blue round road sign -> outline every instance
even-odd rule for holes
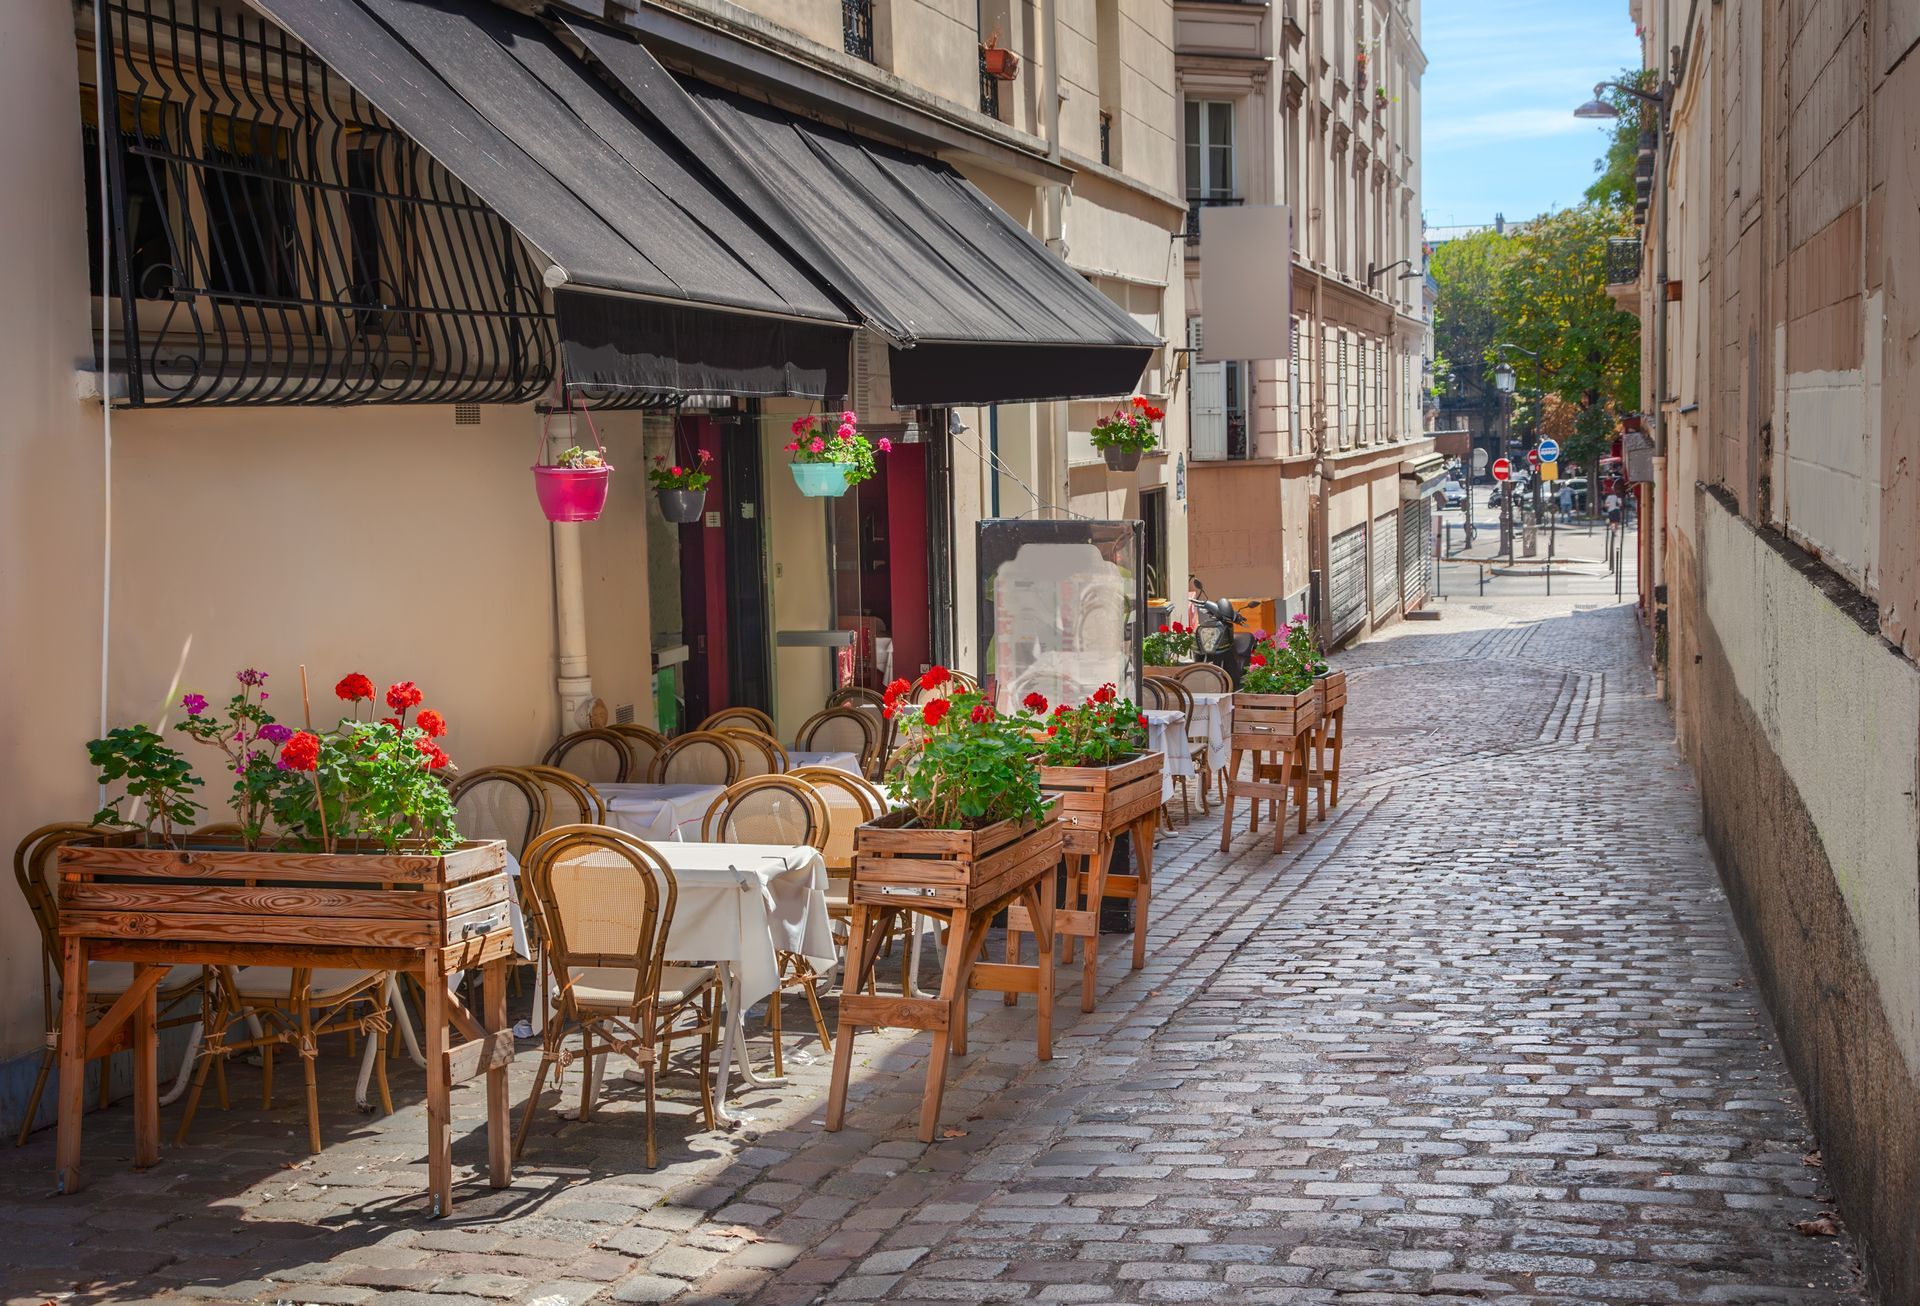
[[[1556,440],[1548,438],[1542,440],[1536,448],[1541,462],[1557,462],[1561,450]]]

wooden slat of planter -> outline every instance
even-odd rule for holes
[[[161,879],[219,881],[246,880],[380,883],[430,885],[456,882],[505,868],[504,845],[491,841],[462,846],[442,858],[419,855],[351,852],[329,854],[233,849],[150,849],[84,844],[68,844],[57,851],[62,875],[86,873]]]
[[[1007,993],[1037,993],[1039,985],[1038,967],[1030,965],[997,963],[977,961],[971,969],[968,979],[970,989],[981,989]]]
[[[443,941],[448,944],[458,944],[469,938],[477,937],[503,927],[511,928],[505,894],[500,894],[494,901],[447,918],[444,927]]]
[[[491,961],[513,957],[513,937],[510,925],[504,926],[483,936],[475,936],[464,942],[451,943],[440,950],[441,969],[446,972],[474,968]]]
[[[928,998],[900,998],[843,994],[839,1000],[843,1023],[863,1027],[892,1027],[945,1032],[949,1026],[950,1006],[945,1001]]]
[[[994,899],[1012,895],[1034,880],[1050,872],[1059,860],[1062,844],[1056,825],[1051,831],[1052,837],[1032,843],[1028,855],[993,878],[979,881],[967,890],[968,906],[975,911]]]
[[[321,968],[364,969],[407,971],[419,969],[421,952],[418,948],[376,948],[309,945],[298,947],[296,960],[290,963],[286,944],[250,944],[221,941],[132,938],[102,938],[90,941],[87,948],[90,960],[142,962],[165,965],[200,964],[285,966],[291,964]]]
[[[440,895],[444,911],[450,916],[457,915],[496,903],[509,901],[515,896],[512,877],[503,872],[496,875],[472,879],[450,888]]]
[[[426,920],[439,918],[441,895],[416,891],[387,891],[284,886],[250,887],[232,884],[112,883],[82,881],[65,885],[62,894],[63,911],[226,914],[278,914],[309,917]]]
[[[1164,754],[1154,752],[1108,767],[1040,767],[1040,782],[1043,789],[1064,796],[1076,791],[1096,792],[1113,789],[1157,772],[1164,763]]]
[[[445,1053],[448,1084],[458,1084],[511,1062],[515,1054],[515,1042],[511,1028],[503,1028],[451,1048]]]
[[[440,942],[440,924],[432,921],[380,920],[331,921],[321,917],[279,916],[168,911],[164,913],[61,910],[60,931],[63,936],[98,938],[136,938],[203,942],[270,943],[305,947],[332,944],[349,947],[419,948]]]

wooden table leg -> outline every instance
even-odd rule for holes
[[[487,1076],[489,1183],[494,1188],[508,1187],[511,1179],[512,1144],[509,1099],[508,1065],[501,1064],[488,1069]],[[507,1006],[508,960],[497,959],[486,964],[483,973],[485,1026],[490,1033],[509,1028]]]
[[[135,971],[135,985],[152,977],[133,1017],[132,1028],[133,1072],[134,1161],[136,1168],[148,1168],[160,1160],[157,1040],[157,991],[160,979],[171,967],[140,964]]]
[[[448,1061],[448,989],[440,952],[434,948],[427,948],[422,976],[423,990],[422,1036],[426,1068],[427,1147],[431,1215],[443,1218],[452,1212],[450,1089]]]
[[[85,1015],[87,966],[85,942],[71,936],[63,941],[61,1020],[59,1048],[58,1115],[56,1151],[56,1184],[58,1192],[71,1194],[81,1188],[80,1162],[87,1034]],[[103,1063],[102,1074],[107,1073],[107,1065]]]
[[[1132,839],[1136,885],[1133,902],[1135,921],[1131,969],[1138,970],[1144,966],[1147,940],[1153,857],[1154,827],[1151,821],[1136,821],[1132,828]]]
[[[963,1045],[968,994],[967,979],[969,953],[968,943],[978,946],[965,909],[955,909],[950,915],[949,941],[938,999],[946,1006],[948,1029],[934,1030],[926,1075],[918,1136],[922,1142],[933,1143],[937,1132],[950,1051],[956,1030]]]

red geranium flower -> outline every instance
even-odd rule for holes
[[[292,736],[282,748],[278,764],[281,769],[310,772],[316,769],[320,748],[320,738],[311,732],[301,731]]]
[[[1117,697],[1117,691],[1113,684],[1109,683],[1104,685],[1093,694],[1091,701],[1095,703],[1106,703],[1114,701]]]
[[[1249,665],[1255,667],[1265,667],[1269,663],[1264,655],[1256,653],[1249,660]]]
[[[429,769],[440,769],[450,764],[450,757],[428,737],[415,740],[416,749],[426,758]]]
[[[1175,633],[1184,633],[1184,626],[1180,623],[1177,622],[1172,624],[1172,631]]]
[[[1149,724],[1147,717],[1143,714],[1137,716],[1137,725],[1143,729],[1147,728]]]
[[[1036,691],[1028,694],[1023,701],[1023,705],[1029,710],[1037,714],[1046,712],[1048,705],[1047,699]]]
[[[904,678],[897,678],[886,687],[885,696],[890,699],[896,698],[911,691],[912,687],[911,683]]]
[[[1065,716],[1070,712],[1070,708],[1067,704],[1063,703],[1056,706],[1053,714],[1056,718]]]
[[[993,720],[994,712],[991,706],[983,702],[975,705],[970,714],[970,720],[977,725]]]
[[[949,699],[934,699],[922,706],[921,713],[922,720],[930,727],[937,727],[950,710],[952,705]]]
[[[402,728],[402,723],[399,717],[395,716],[389,716],[381,718],[381,724],[389,725],[397,729]]]
[[[934,665],[919,677],[919,688],[931,690],[949,682],[951,678],[950,672],[944,666]]]
[[[429,738],[438,738],[446,734],[447,726],[444,717],[434,709],[424,709],[416,716],[416,723]]]
[[[399,714],[403,714],[409,709],[418,705],[423,699],[424,695],[412,681],[403,681],[390,686],[385,695],[385,700],[390,709]]]
[[[356,672],[343,677],[336,686],[335,690],[337,697],[344,701],[355,702],[373,699],[375,690],[372,681],[364,674]]]
[[[1163,623],[1158,626],[1158,633],[1170,633],[1170,629],[1169,625]]]
[[[1057,734],[1058,727],[1049,725],[1047,728],[1045,733],[1049,736],[1053,736]]]

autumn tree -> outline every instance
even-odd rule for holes
[[[1436,356],[1435,376],[1446,379],[1462,392],[1492,399],[1491,350],[1500,337],[1499,285],[1512,237],[1489,229],[1443,243],[1435,247],[1429,266],[1438,288],[1434,327]]]

